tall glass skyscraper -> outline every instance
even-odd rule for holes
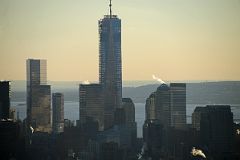
[[[172,83],[170,84],[171,96],[171,126],[176,128],[179,129],[185,129],[186,127],[186,84],[184,83]]]
[[[26,62],[27,66],[27,123],[30,127],[31,126],[36,130],[38,131],[49,132],[51,131],[51,117],[50,113],[51,105],[51,92],[50,85],[47,85],[46,60],[30,59],[29,58]]]
[[[112,126],[114,121],[114,113],[115,109],[121,107],[122,95],[122,75],[121,52],[121,21],[116,15],[112,15],[111,10],[111,3],[110,6],[110,15],[105,15],[103,19],[99,20],[99,57],[99,80],[101,85],[102,85],[104,97],[104,128],[108,128]]]

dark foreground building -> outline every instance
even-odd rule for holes
[[[0,120],[3,119],[7,119],[9,118],[10,102],[10,82],[8,81],[0,81]]]

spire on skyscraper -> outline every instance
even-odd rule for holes
[[[110,5],[109,3],[110,11],[110,18],[112,18],[112,0],[110,0]]]

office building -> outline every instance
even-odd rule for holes
[[[147,98],[145,106],[145,114],[146,120],[152,120],[156,119],[156,114],[155,99],[155,93],[153,93]]]
[[[171,102],[170,91],[170,87],[166,84],[161,84],[157,89],[156,91],[152,93],[146,101],[145,109],[146,111],[146,120],[159,120],[159,123],[165,127],[170,127],[171,125]]]
[[[208,105],[205,107],[197,107],[194,112],[192,117],[193,125],[196,129],[200,131],[200,134],[201,144],[206,146],[208,147],[210,152],[217,156],[218,155],[225,153],[229,153],[232,151],[233,145],[233,137],[234,133],[233,126],[233,114],[229,105]]]
[[[156,117],[164,127],[170,127],[171,121],[171,114],[170,93],[170,89],[168,85],[166,84],[161,84],[157,89],[156,93],[155,91],[156,97],[155,101],[156,113]]]
[[[53,93],[52,96],[52,128],[54,133],[59,133],[64,131],[64,95],[61,93]]]
[[[184,83],[170,83],[170,88],[171,96],[170,94],[171,100],[171,126],[177,129],[185,129],[186,127],[186,84]]]
[[[50,112],[51,106],[51,92],[50,85],[47,85],[47,68],[46,60],[33,59],[29,59],[26,61],[27,65],[27,124],[30,128],[31,125],[36,131],[49,132],[51,132],[51,116]]]
[[[99,81],[102,86],[103,90],[104,98],[104,127],[107,129],[113,126],[114,120],[114,115],[115,109],[121,107],[122,95],[122,74],[121,51],[121,21],[116,15],[112,15],[111,6],[112,6],[110,3],[110,15],[105,15],[103,19],[99,20],[99,41],[100,39],[99,46]]]
[[[159,120],[145,120],[145,122],[143,126],[143,139],[146,145],[145,148],[146,146],[147,153],[149,157],[152,157],[152,159],[159,159],[160,155],[160,151],[163,146],[162,147],[163,141],[163,126]]]
[[[122,108],[124,109],[125,113],[125,122],[127,125],[130,124],[135,123],[135,106],[131,98],[123,98],[122,101]]]
[[[0,81],[0,120],[3,119],[8,119],[9,117],[10,101],[10,82],[8,81]]]
[[[104,122],[104,101],[103,97],[102,86],[99,84],[90,84],[84,85],[86,84],[80,84],[79,89],[79,98],[80,104],[79,102],[80,114],[80,123],[86,123],[89,118],[95,120],[93,121],[97,121],[99,126],[99,130],[103,130],[104,128],[105,123]]]
[[[173,127],[177,129],[186,129],[186,84],[184,83],[171,83],[169,87],[167,84],[161,84],[157,89],[155,92],[151,93],[151,95],[147,98],[145,108],[146,116],[146,120],[155,120],[155,119],[159,120],[161,124],[165,127]]]

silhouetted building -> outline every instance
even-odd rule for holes
[[[6,159],[7,160],[13,158],[18,158],[18,150],[20,150],[18,143],[19,144],[20,131],[20,127],[19,123],[7,120],[0,120],[0,158],[4,160]],[[23,148],[25,146],[19,146]]]
[[[184,83],[170,83],[170,87],[171,93],[170,98],[171,96],[171,126],[177,129],[185,129],[186,127],[186,84]]]
[[[47,85],[47,68],[46,60],[29,59],[26,61],[27,65],[27,124],[30,128],[31,125],[36,131],[49,132],[51,131],[51,116],[50,112],[51,106],[51,92],[50,85]]]
[[[88,117],[93,118],[93,120],[98,122],[99,128],[99,130],[103,130],[104,128],[104,102],[102,88],[100,84],[91,84],[87,85],[81,84],[79,88],[79,98],[80,104],[79,102],[80,108],[80,123],[86,123]]]
[[[131,136],[130,140],[131,144],[131,147],[136,147],[137,139],[137,123],[135,121],[135,106],[131,98],[123,98],[122,101],[122,108],[124,109],[125,115],[125,126],[127,129],[129,133],[130,131]]]
[[[35,133],[34,131],[31,137],[31,143],[28,152],[29,159],[44,160],[51,159],[51,147],[50,134],[46,133],[48,132],[43,132],[37,131]]]
[[[61,93],[53,93],[52,96],[52,115],[53,113],[52,120],[52,126],[53,132],[58,133],[63,132],[64,130],[64,95]]]
[[[102,143],[100,146],[100,160],[118,160],[122,159],[120,157],[118,144],[114,142],[105,142],[107,143]]]
[[[126,113],[124,109],[125,108],[116,108],[114,116],[115,120],[115,124],[118,125],[125,125],[126,123]]]
[[[99,81],[103,88],[104,98],[104,126],[106,129],[114,125],[114,115],[115,109],[121,107],[122,95],[122,74],[121,51],[121,21],[115,14],[114,16],[110,11],[110,15],[105,15],[103,19],[99,20],[99,40],[100,38],[99,47]]]
[[[208,105],[205,107],[201,107],[203,108],[197,107],[195,110],[192,117],[194,123],[193,127],[197,128],[195,129],[200,129],[200,134],[201,144],[208,147],[209,151],[215,158],[218,157],[223,157],[228,155],[232,153],[233,147],[233,137],[234,133],[233,126],[233,115],[231,111],[231,109],[229,105]]]
[[[143,126],[143,139],[146,146],[146,150],[147,150],[148,157],[151,157],[153,159],[160,159],[160,155],[163,141],[163,126],[160,122],[159,120],[146,120]]]
[[[122,108],[124,109],[125,113],[125,122],[126,124],[130,124],[135,123],[135,106],[131,98],[123,98],[122,101]]]
[[[9,117],[10,101],[10,82],[8,81],[0,81],[0,120],[3,119],[8,119]]]

